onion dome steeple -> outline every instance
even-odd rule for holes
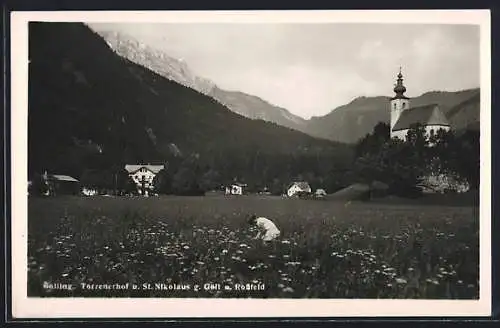
[[[393,90],[397,94],[391,99],[410,99],[403,94],[406,92],[406,88],[403,84],[403,76],[401,72],[401,66],[398,74],[397,77],[397,82]]]

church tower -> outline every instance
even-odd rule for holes
[[[403,84],[403,76],[401,72],[401,66],[399,73],[397,76],[397,82],[393,90],[397,94],[391,99],[390,104],[391,110],[390,108],[391,118],[391,138],[392,136],[392,130],[394,126],[398,120],[402,112],[410,107],[409,98],[404,95],[406,88]]]

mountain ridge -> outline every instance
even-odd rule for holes
[[[80,23],[41,23],[29,22],[29,78],[28,153],[29,173],[48,171],[80,177],[86,169],[107,169],[133,163],[162,163],[172,161],[174,157],[194,155],[203,171],[214,170],[223,177],[220,181],[238,177],[266,183],[279,176],[284,182],[305,171],[326,172],[332,163],[349,161],[352,153],[351,147],[330,141],[317,139],[301,132],[264,121],[248,119],[231,111],[214,99],[159,75],[118,55],[109,48],[100,36]]]
[[[303,119],[291,113],[286,109],[276,106],[257,96],[252,95],[239,91],[235,91],[225,90],[217,86],[215,82],[207,78],[201,77],[194,73],[184,61],[173,57],[161,50],[143,43],[129,34],[110,30],[100,29],[94,30],[105,39],[108,46],[118,54],[159,74],[167,78],[194,89],[215,99],[234,112],[245,117],[253,119],[260,119],[298,130]],[[256,98],[258,98],[257,104],[254,103]]]
[[[165,77],[194,89],[213,98],[234,112],[247,118],[272,122],[310,135],[318,138],[347,143],[354,143],[371,131],[378,122],[390,122],[389,108],[390,96],[360,96],[343,105],[338,106],[326,114],[305,119],[293,114],[286,109],[275,105],[257,96],[237,90],[225,90],[220,88],[211,80],[194,74],[185,62],[174,58],[162,51],[144,44],[128,34],[114,31],[96,30],[106,41],[110,47],[122,56],[138,64],[146,67]],[[479,102],[475,100],[474,105],[468,104],[466,108],[462,109],[455,107],[469,98],[475,99],[474,94],[480,88],[473,88],[457,91],[445,91],[435,90],[427,91],[416,97],[410,98],[411,106],[419,106],[431,103],[438,103],[446,115],[451,107],[455,108],[455,114],[463,110],[462,119],[454,119],[448,117],[452,123],[452,128],[458,130],[464,129],[465,121],[467,126],[477,126],[479,119]],[[168,69],[162,66],[162,62],[166,63]]]
[[[354,99],[349,103],[337,107],[325,115],[312,117],[307,123],[305,132],[315,137],[349,143],[354,143],[372,131],[374,126],[380,122],[390,123],[390,114],[389,107],[390,97],[386,96],[379,96],[369,97],[361,96]],[[453,130],[463,130],[473,125],[476,130],[479,122],[480,88],[473,88],[454,92],[452,91],[432,91],[426,92],[417,97],[410,98],[410,107],[416,107],[426,105],[432,103],[438,104],[450,122]]]

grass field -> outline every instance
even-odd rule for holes
[[[478,209],[473,207],[391,204],[290,199],[254,196],[232,197],[155,197],[149,198],[69,197],[29,198],[28,239],[28,296],[143,297],[190,297],[321,298],[390,298],[467,299],[478,298],[479,258]],[[257,234],[246,225],[246,216],[252,213],[273,219],[282,232],[280,239],[269,246],[251,238]],[[126,289],[81,289],[81,283],[96,286],[104,284],[129,284]],[[44,282],[71,284],[76,287],[70,291],[44,288]],[[237,283],[265,286],[263,290],[243,291],[234,289]],[[204,283],[219,283],[223,290],[203,290]],[[190,285],[190,290],[172,290],[172,284]],[[155,283],[164,283],[169,288],[159,288]],[[153,288],[140,288],[149,282]],[[233,290],[225,290],[223,286],[231,286]],[[138,289],[128,288],[137,283]]]

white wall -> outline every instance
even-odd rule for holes
[[[232,194],[238,195],[242,195],[243,191],[241,186],[237,186],[233,185],[232,188]]]
[[[144,175],[145,187],[147,189],[151,189],[154,177],[157,175],[146,169],[144,170],[142,169],[130,175],[132,179],[136,184],[136,185],[139,190],[140,191],[142,187],[142,179]]]
[[[309,192],[310,194],[311,190],[309,187],[305,190],[301,189],[298,185],[292,185],[287,191],[287,195],[290,197],[294,195],[298,192],[302,191]]]
[[[402,112],[410,107],[410,103],[409,99],[392,99],[390,103],[391,123],[391,129],[392,129],[398,120]]]
[[[436,134],[440,129],[444,129],[445,131],[449,131],[451,127],[447,126],[433,125],[429,125],[425,127],[425,132],[428,139],[431,134],[431,132],[433,129]],[[396,137],[400,139],[401,140],[406,140],[408,129],[403,129],[405,130],[391,131],[391,138]]]
[[[235,185],[231,185],[231,186],[226,187],[226,194],[241,195],[243,194],[243,187]]]
[[[299,191],[300,191],[300,189],[297,185],[293,185],[288,189],[287,194],[290,198],[292,196]]]
[[[406,140],[406,136],[408,131],[408,129],[404,129],[406,130],[391,131],[391,138],[393,138],[395,137],[401,140]]]

